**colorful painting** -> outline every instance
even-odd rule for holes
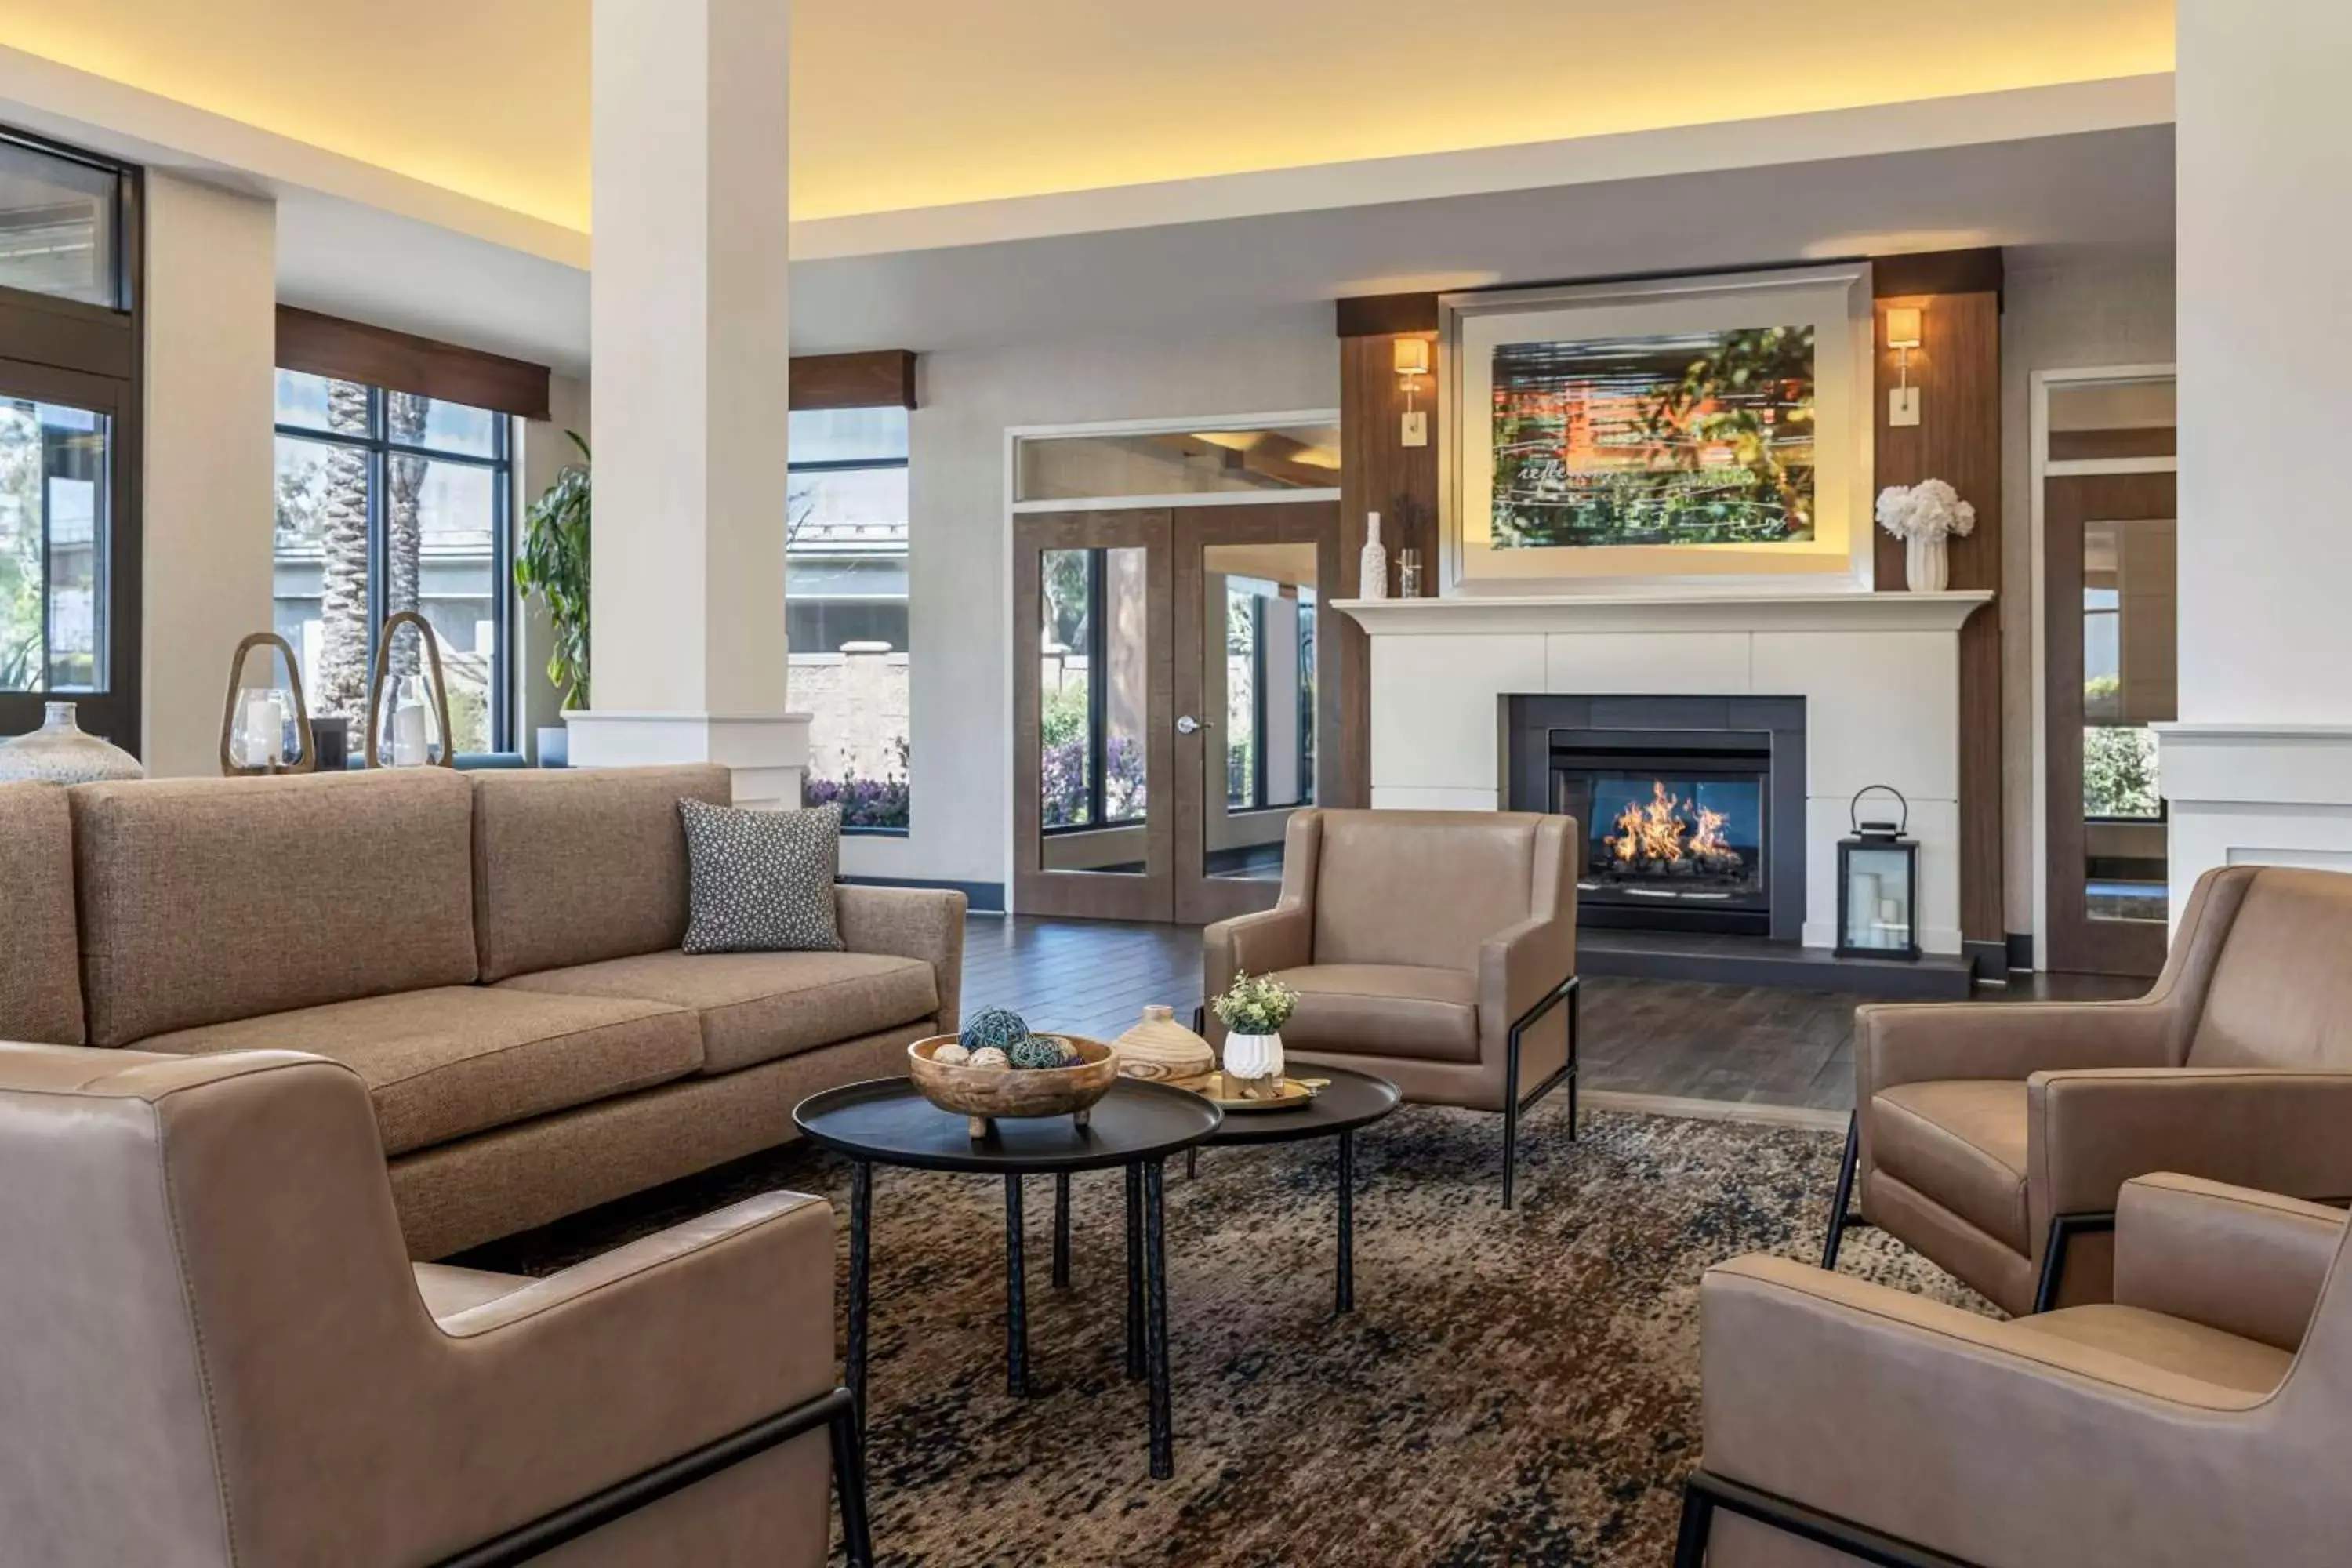
[[[1805,325],[1495,346],[1492,367],[1492,544],[1496,549],[1796,542],[1815,537],[1815,331]]]

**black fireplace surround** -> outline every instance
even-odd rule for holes
[[[1800,942],[1805,907],[1805,718],[1803,698],[1735,697],[1517,696],[1507,700],[1509,807],[1570,816],[1580,824],[1579,910],[1580,925],[1754,936]]]

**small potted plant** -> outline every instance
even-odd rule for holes
[[[1226,1029],[1222,1065],[1232,1088],[1246,1092],[1254,1089],[1279,1089],[1285,1075],[1284,1049],[1279,1031],[1296,1011],[1298,994],[1272,976],[1238,973],[1228,990],[1213,1000],[1211,1006]]]

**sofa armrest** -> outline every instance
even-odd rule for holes
[[[2221,1561],[2173,1550],[2200,1509],[2210,1512],[2210,1476],[2254,1463],[2261,1434],[2245,1415],[2263,1396],[2158,1370],[2147,1363],[1778,1258],[1744,1257],[1708,1270],[1701,1288],[1704,1467],[1709,1471],[1970,1563],[2039,1563]]]
[[[440,1321],[436,1350],[416,1369],[412,1406],[366,1414],[388,1447],[388,1479],[427,1487],[438,1559],[825,1393],[836,1385],[834,1348],[834,1214],[822,1198],[772,1192],[648,1237]],[[468,1457],[488,1454],[499,1461],[485,1467]]]
[[[2180,1060],[2184,1030],[2178,1006],[2169,1001],[2140,1000],[2116,1003],[1984,1005],[1976,1003],[1866,1005],[1855,1014],[1857,1103],[1865,1107],[1875,1093],[1906,1083],[1958,1079],[2024,1079],[2036,1071],[2078,1068],[2170,1068]]]
[[[2116,1302],[2187,1320],[2291,1352],[2298,1349],[2345,1236],[2347,1216],[2341,1211],[2303,1200],[2165,1173],[2126,1182],[2118,1201],[2115,1258]]]
[[[968,899],[961,890],[837,884],[835,890],[836,912],[841,935],[848,952],[922,959],[933,966],[939,1002],[940,1030],[949,1034],[959,1028],[962,961]]]
[[[2352,1142],[2342,1131],[2352,1121],[2352,1073],[2230,1068],[2042,1071],[2029,1078],[2028,1159],[2034,1235],[2042,1234],[2053,1215],[2113,1212],[2126,1181],[2167,1171],[2296,1197],[2321,1199],[2352,1197]]]
[[[1312,911],[1304,898],[1285,897],[1271,910],[1223,921],[1205,927],[1202,932],[1202,970],[1204,1000],[1222,994],[1240,973],[1260,974],[1308,966],[1312,958]],[[1222,1029],[1211,1012],[1206,1021],[1213,1040]]]

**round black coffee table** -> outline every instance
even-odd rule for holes
[[[1149,1377],[1150,1466],[1155,1479],[1173,1475],[1167,1332],[1163,1162],[1217,1132],[1223,1116],[1215,1105],[1184,1090],[1122,1079],[1093,1109],[1084,1128],[1069,1118],[999,1119],[985,1138],[970,1137],[966,1117],[931,1106],[905,1077],[845,1086],[813,1096],[795,1108],[793,1120],[806,1137],[853,1160],[846,1383],[864,1420],[870,1289],[869,1260],[873,1165],[1003,1175],[1005,1185],[1007,1389],[1017,1397],[1027,1393],[1027,1348],[1021,1180],[1047,1173],[1057,1178],[1054,1282],[1066,1285],[1068,1276],[1068,1181],[1074,1172],[1125,1166],[1128,1201],[1128,1360],[1130,1374]]]
[[[1188,1174],[1196,1173],[1196,1148],[1294,1142],[1333,1136],[1338,1142],[1338,1250],[1336,1310],[1342,1313],[1353,1310],[1353,1241],[1354,1131],[1389,1116],[1402,1101],[1397,1086],[1370,1075],[1298,1058],[1289,1065],[1289,1075],[1302,1080],[1328,1079],[1312,1100],[1294,1109],[1276,1110],[1230,1110],[1219,1130],[1187,1153]]]

